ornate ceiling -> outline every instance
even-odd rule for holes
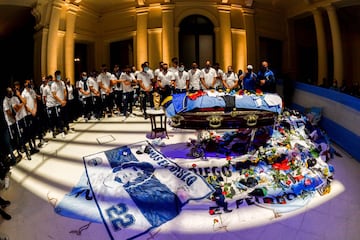
[[[255,7],[253,8],[263,7],[272,8],[285,11],[290,18],[300,13],[299,9],[303,9],[312,10],[320,4],[327,4],[334,3],[345,6],[348,5],[356,5],[360,3],[360,0],[213,0],[215,2],[226,4],[235,4],[248,7]],[[53,0],[0,0],[0,38],[8,34],[11,29],[15,29],[28,20],[29,14],[23,14],[26,12],[37,4],[44,4]],[[120,8],[146,5],[158,3],[185,2],[190,0],[54,0],[57,1],[62,1],[75,4],[88,8],[100,15]],[[197,0],[197,2],[204,2],[205,5],[211,0]]]

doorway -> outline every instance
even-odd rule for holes
[[[214,26],[212,22],[207,18],[203,16],[199,15],[190,15],[182,20],[180,24],[179,39],[179,57],[180,61],[184,63],[186,67],[190,67],[192,62],[195,61],[197,62],[199,66],[202,66],[206,60],[210,60],[215,63],[215,41]]]
[[[109,69],[111,72],[115,64],[119,65],[121,70],[127,65],[132,66],[134,63],[133,58],[134,60],[133,53],[133,40],[131,39],[127,39],[129,40],[124,40],[110,43],[110,69]]]

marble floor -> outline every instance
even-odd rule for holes
[[[84,170],[82,157],[88,155],[120,146],[145,140],[149,135],[151,122],[140,117],[128,118],[123,123],[119,117],[106,118],[100,121],[79,121],[73,124],[76,132],[66,135],[64,139],[60,136],[54,139],[48,134],[49,143],[33,156],[31,161],[23,160],[11,170],[10,188],[1,190],[1,196],[13,203],[5,210],[13,217],[9,222],[0,218],[0,233],[8,236],[12,240],[37,240],[52,239],[69,240],[73,239],[84,240],[110,239],[104,226],[100,224],[86,222],[63,217],[55,213],[53,207],[78,181]],[[343,157],[336,157],[329,162],[335,167],[335,175],[331,193],[313,201],[305,207],[294,212],[283,214],[279,217],[275,217],[258,207],[235,210],[231,214],[239,218],[239,224],[230,229],[208,232],[188,229],[181,232],[182,221],[187,221],[194,225],[194,229],[201,229],[201,221],[198,217],[190,218],[179,217],[164,226],[165,231],[152,237],[149,233],[138,239],[215,239],[270,240],[274,239],[319,240],[355,240],[360,239],[360,190],[359,186],[360,172],[360,163],[354,159],[341,149],[335,146],[336,149]],[[195,137],[194,131],[173,129],[168,127],[169,139],[163,140],[167,144],[179,143],[187,141],[189,137]],[[101,145],[98,140],[104,140]]]

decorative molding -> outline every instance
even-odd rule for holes
[[[139,15],[148,14],[149,10],[149,8],[147,7],[137,7],[136,10],[136,15]]]
[[[163,12],[171,12],[175,9],[175,5],[171,4],[163,4],[165,5],[161,5],[161,8]]]
[[[63,0],[53,0],[52,3],[52,5],[53,7],[58,9],[62,9],[62,7],[67,3]]]
[[[221,5],[223,4],[219,5],[218,4],[217,8],[219,12],[230,13],[231,9],[231,6],[229,5]]]
[[[57,32],[57,36],[60,38],[64,37],[66,33],[66,32],[62,30],[58,30]]]
[[[137,5],[140,6],[145,6],[146,3],[145,0],[136,0]]]
[[[255,14],[255,10],[253,9],[246,8],[242,8],[241,10],[244,16],[247,15],[254,15]]]
[[[151,29],[147,29],[149,35],[150,34],[162,33],[162,30],[164,29],[160,28],[153,28]]]
[[[66,3],[70,4],[79,5],[82,0],[65,0]]]
[[[246,32],[246,30],[245,29],[231,28],[231,33],[234,34],[245,34]]]
[[[244,5],[249,8],[252,8],[253,6],[254,1],[252,0],[244,0]]]
[[[79,6],[71,3],[69,4],[67,4],[67,11],[68,13],[76,15],[80,8]]]

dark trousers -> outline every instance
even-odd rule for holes
[[[114,100],[117,107],[120,112],[122,112],[123,106],[122,107],[123,103],[123,91],[121,91],[115,90],[114,93]]]
[[[31,148],[35,148],[30,141],[31,139],[30,134],[30,130],[28,122],[26,121],[26,117],[23,118],[16,122],[17,131],[18,139],[19,146],[25,150],[27,152],[26,144],[28,141]]]
[[[0,138],[1,136],[0,143],[0,152],[4,153],[5,156],[9,154],[11,154],[12,158],[14,157],[13,150],[15,149],[12,143],[11,144],[10,127],[5,127],[4,125],[4,127],[1,131],[1,133]]]
[[[38,101],[38,109],[36,117],[37,117],[39,126],[39,131],[41,131],[43,137],[46,133],[50,128],[49,119],[47,114],[47,110],[46,106],[41,103],[40,105]]]
[[[93,112],[95,116],[95,118],[100,119],[102,114],[102,107],[101,103],[102,105],[101,97],[99,96],[93,96],[92,99],[92,104]]]
[[[110,95],[103,94],[101,95],[102,101],[102,111],[109,113],[111,113],[114,105],[114,97],[113,93],[108,94]]]
[[[8,129],[9,129],[10,141],[10,143],[13,149],[15,149],[19,150],[20,148],[20,138],[17,126],[17,123],[13,123],[15,124],[10,125]]]
[[[151,108],[155,107],[154,106],[153,97],[153,91],[147,92],[143,91],[142,90],[140,94],[141,102],[141,107],[144,113],[144,115],[146,115],[146,111],[147,103],[149,103]]]
[[[172,88],[169,86],[165,86],[165,88],[161,89],[159,92],[159,93],[161,97],[161,103],[168,95],[169,97],[172,93]]]
[[[93,107],[92,102],[92,98],[90,97],[85,97],[87,98],[82,98],[82,104],[84,116],[84,118],[90,119],[92,112]]]
[[[61,106],[57,106],[48,108],[47,107],[47,111],[50,124],[50,127],[52,130],[53,131],[57,130],[59,132],[63,132],[64,128],[64,121],[61,109]]]
[[[132,113],[133,101],[134,92],[124,92],[123,95],[123,115],[126,116],[127,114],[127,112]]]
[[[74,99],[70,100],[68,100],[66,105],[67,111],[67,120],[66,118],[67,123],[70,123],[74,121],[77,117],[76,100]]]

